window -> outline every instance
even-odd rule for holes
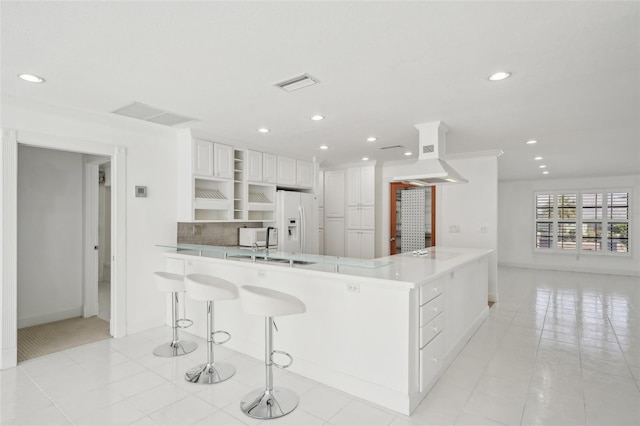
[[[629,252],[629,214],[630,210],[629,191],[616,191],[593,190],[585,191],[549,192],[535,194],[535,250],[544,251],[583,253],[619,254]]]

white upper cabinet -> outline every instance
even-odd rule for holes
[[[293,186],[297,185],[297,160],[289,157],[278,156],[277,161],[277,183],[280,185]]]
[[[233,166],[234,160],[234,150],[232,146],[217,143],[213,143],[213,160],[214,166],[213,171],[216,178],[232,179],[234,170]]]
[[[213,142],[198,140],[193,140],[193,174],[201,176],[213,176]]]
[[[262,153],[263,166],[262,171],[262,178],[263,182],[270,183],[277,183],[277,156],[273,154]]]
[[[246,180],[254,182],[263,182],[263,153],[251,150],[247,150],[246,153],[245,165],[246,167]]]
[[[347,206],[359,206],[374,205],[375,201],[375,166],[363,166],[361,167],[354,167],[347,169]]]
[[[313,188],[314,184],[314,180],[313,163],[309,161],[297,160],[296,163],[296,185],[300,187],[307,188]]]

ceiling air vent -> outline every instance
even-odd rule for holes
[[[433,144],[429,145],[423,145],[422,148],[422,153],[425,154],[429,153],[433,153],[435,149]]]
[[[172,126],[192,121],[199,121],[196,119],[176,114],[149,106],[138,102],[134,102],[112,112],[112,113],[163,125]]]
[[[388,146],[380,147],[379,149],[383,150],[394,149],[403,148],[403,146],[401,145],[394,145],[392,146]]]
[[[319,80],[307,74],[304,74],[275,84],[274,85],[288,92],[294,91],[299,89],[313,85],[319,82]]]

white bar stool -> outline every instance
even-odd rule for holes
[[[265,316],[265,353],[266,387],[257,389],[246,395],[241,402],[241,410],[250,417],[260,419],[271,419],[283,416],[293,411],[298,404],[298,396],[291,390],[279,387],[274,388],[273,383],[272,365],[281,368],[287,368],[292,364],[293,358],[286,352],[273,350],[273,335],[274,317],[302,313],[306,312],[306,306],[302,301],[295,297],[285,293],[261,287],[249,286],[241,286],[240,290],[242,307],[247,314]],[[282,365],[275,363],[272,358],[275,352],[286,356],[291,360],[288,364]]]
[[[178,319],[178,293],[185,293],[184,276],[166,272],[154,272],[154,279],[157,289],[162,292],[167,292],[171,293],[172,301],[172,324],[173,334],[171,343],[161,345],[155,348],[153,352],[155,356],[166,357],[174,357],[184,355],[194,351],[197,347],[196,343],[192,341],[181,341],[178,337],[178,328],[185,328],[191,326],[191,321],[184,319]],[[188,325],[180,327],[180,323],[187,323]]]
[[[207,302],[207,362],[196,366],[188,370],[185,375],[186,380],[193,383],[208,384],[214,384],[227,380],[235,374],[235,367],[229,363],[221,362],[215,362],[214,357],[213,344],[225,344],[232,337],[228,332],[219,330],[214,332],[214,301],[230,300],[238,298],[238,290],[236,286],[230,282],[220,278],[202,274],[190,274],[185,277],[184,281],[188,296],[193,299]],[[223,334],[227,336],[225,340],[218,342],[214,341],[214,334]]]

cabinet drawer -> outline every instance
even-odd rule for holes
[[[443,278],[434,281],[421,286],[420,289],[420,304],[422,305],[431,300],[439,295],[443,293],[444,285]]]
[[[443,321],[444,315],[439,314],[429,322],[420,328],[420,348],[422,348],[441,332],[443,328],[444,320]]]
[[[445,299],[441,296],[439,296],[434,299],[426,304],[420,307],[420,325],[421,327],[425,325],[443,311],[444,304],[443,300]]]
[[[422,349],[419,350],[420,368],[420,390],[421,392],[430,388],[442,369],[444,352],[443,334],[441,333]]]

